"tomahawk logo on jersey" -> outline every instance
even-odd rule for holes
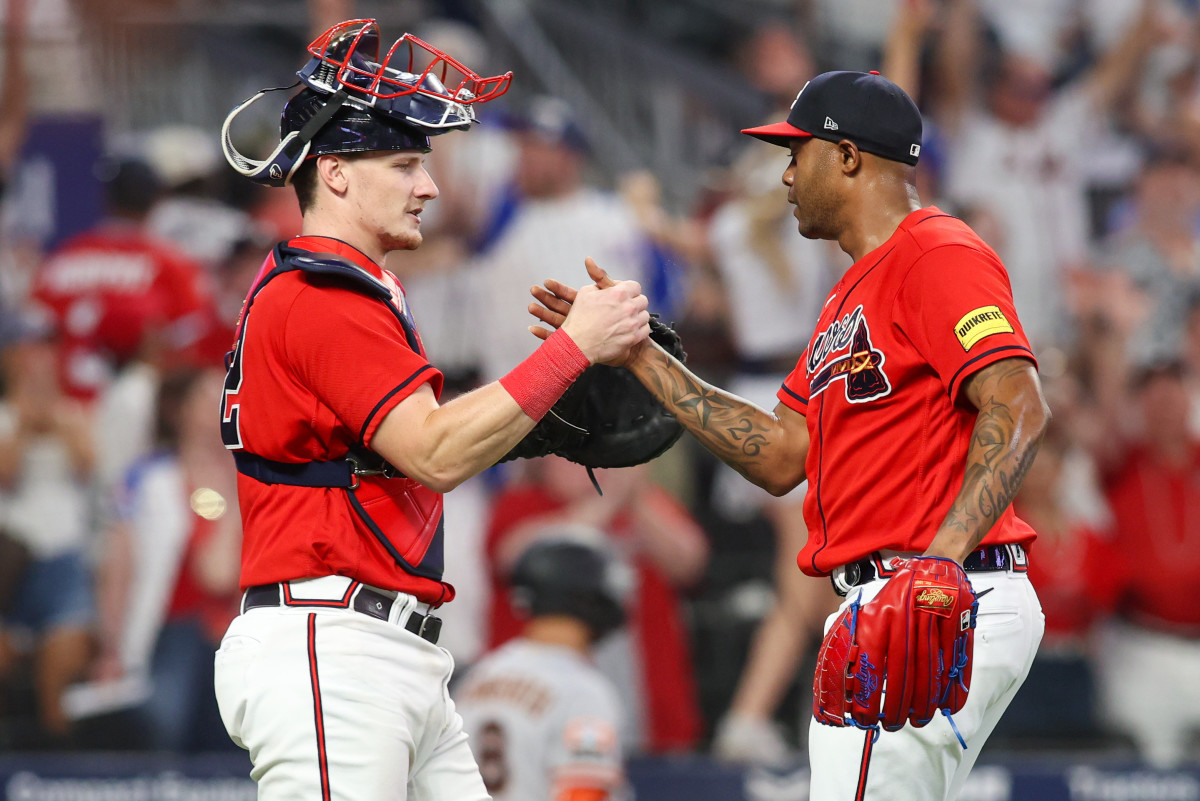
[[[834,321],[828,329],[815,337],[813,350],[807,361],[811,396],[816,396],[823,392],[833,380],[844,380],[846,399],[852,403],[861,403],[877,399],[890,393],[892,388],[882,367],[885,360],[884,353],[872,346],[869,328],[861,305],[839,321]]]

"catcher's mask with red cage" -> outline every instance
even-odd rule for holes
[[[231,110],[222,127],[222,145],[227,161],[239,172],[257,183],[285,187],[305,159],[323,154],[383,150],[429,150],[429,136],[468,128],[475,120],[473,105],[494,99],[508,90],[513,73],[483,78],[448,55],[412,35],[404,34],[380,59],[379,30],[375,19],[345,21],[332,27],[308,46],[310,60],[297,74],[305,87],[286,104],[281,121],[281,142],[265,160],[257,161],[238,152],[230,137],[230,125],[240,112],[274,89],[265,89]]]

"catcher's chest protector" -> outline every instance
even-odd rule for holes
[[[442,495],[407,477],[362,444],[339,459],[299,463],[274,461],[245,450],[239,438],[236,408],[223,415],[222,434],[240,472],[263,483],[319,488],[338,487],[346,490],[349,503],[363,524],[403,570],[410,574],[440,581],[444,569]],[[380,300],[395,315],[412,350],[424,356],[424,351],[410,315],[393,303],[391,288],[361,268],[334,254],[311,252],[279,244],[272,253],[274,268],[265,274],[253,290],[246,303],[235,350],[227,356],[229,372],[225,383],[227,391],[240,385],[241,350],[248,320],[255,299],[269,282],[280,275],[297,270],[334,281],[341,286]]]

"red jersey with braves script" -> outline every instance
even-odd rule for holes
[[[797,560],[803,572],[818,576],[879,550],[921,552],[928,546],[963,484],[968,446],[978,412],[960,392],[966,377],[994,362],[1013,357],[1035,360],[1015,313],[1008,276],[998,256],[964,223],[932,206],[910,213],[886,242],[852,265],[827,299],[811,342],[778,394],[781,403],[806,416],[811,441],[805,468],[810,485],[804,505],[810,536]],[[1008,508],[982,542],[1031,544],[1036,534]]]
[[[275,462],[300,463],[343,458],[355,444],[369,447],[379,424],[394,407],[427,382],[440,396],[443,375],[430,365],[418,340],[412,346],[396,313],[383,301],[319,275],[293,270],[270,278],[243,310],[240,340],[223,407],[227,427],[232,420],[240,449]],[[242,587],[324,575],[344,575],[381,588],[406,591],[431,604],[451,600],[454,589],[440,580],[442,496],[408,478],[364,478],[357,489],[269,484],[239,473],[239,499],[243,520]],[[400,283],[355,248],[332,238],[304,236],[286,242],[288,248],[341,257],[390,287],[394,309],[409,320]],[[410,565],[437,563],[431,574],[416,575],[401,567],[352,506],[352,494]],[[256,287],[276,268],[274,253],[261,270]]]

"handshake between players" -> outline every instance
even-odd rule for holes
[[[530,326],[531,332],[546,341],[556,328],[566,332],[593,364],[621,366],[630,361],[644,345],[650,334],[648,303],[639,283],[634,281],[615,281],[589,257],[586,261],[588,273],[595,283],[576,290],[553,279],[547,279],[545,287],[533,286],[530,291],[541,304],[531,303],[528,310],[551,328]]]

